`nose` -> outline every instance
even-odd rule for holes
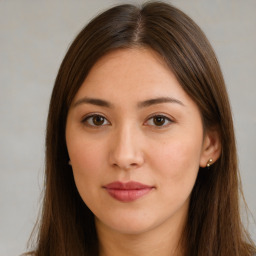
[[[139,168],[144,162],[144,155],[143,157],[141,138],[140,132],[127,125],[114,132],[112,140],[110,143],[110,163],[113,167],[125,170],[134,169]]]

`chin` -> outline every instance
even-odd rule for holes
[[[157,217],[156,215],[149,216],[146,214],[140,214],[136,213],[128,216],[128,214],[121,214],[117,216],[119,217],[112,215],[109,219],[108,216],[104,216],[102,220],[96,217],[96,227],[100,229],[103,225],[106,229],[125,235],[139,235],[154,229],[163,224],[166,220],[167,219],[162,216]]]
[[[117,224],[109,225],[109,228],[116,232],[120,234],[127,235],[139,235],[144,233],[154,228],[154,227],[155,226],[150,223],[142,223],[134,222],[130,223],[126,222],[128,223],[121,223]]]

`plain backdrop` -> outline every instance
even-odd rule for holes
[[[0,0],[0,256],[9,256],[18,255],[25,251],[27,241],[37,217],[43,185],[44,157],[44,146],[45,126],[49,100],[54,81],[60,64],[68,47],[75,36],[90,19],[103,10],[111,6],[122,3],[142,3],[143,1],[85,0]],[[234,117],[239,157],[239,163],[245,196],[252,215],[256,216],[256,167],[256,66],[256,0],[175,0],[169,2],[180,8],[195,20],[204,31],[214,47],[222,68],[229,93]],[[256,241],[256,232],[255,225],[250,218],[250,231]]]

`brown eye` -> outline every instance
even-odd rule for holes
[[[172,123],[173,121],[169,118],[164,115],[157,115],[150,117],[145,124],[149,126],[157,127],[161,128],[162,127],[166,127]]]
[[[109,122],[104,116],[98,115],[94,114],[96,115],[92,115],[85,118],[82,122],[89,126],[96,127],[98,127],[107,125],[111,124]]]
[[[161,116],[155,116],[154,118],[153,116],[153,121],[156,126],[161,126],[165,123],[166,119],[165,117]]]
[[[93,116],[92,121],[94,125],[99,126],[103,124],[105,119],[104,117],[96,115],[97,116]]]

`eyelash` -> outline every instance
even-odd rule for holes
[[[162,114],[156,114],[154,115],[153,115],[147,119],[147,121],[143,124],[149,125],[147,126],[152,126],[156,127],[160,129],[168,126],[175,121],[172,120],[168,117]],[[148,124],[150,120],[153,122],[157,119],[158,118],[163,119],[160,121],[163,121],[163,124],[159,125],[153,124]]]
[[[156,114],[151,116],[144,122],[144,125],[148,126],[152,126],[160,129],[168,126],[175,121],[166,116],[161,114]],[[82,119],[82,123],[86,125],[87,126],[94,128],[99,128],[103,126],[106,126],[111,124],[103,115],[99,114],[90,114]],[[152,124],[150,124],[150,119],[153,123],[158,118],[162,119],[157,121],[161,121],[160,125]],[[97,121],[101,122],[98,125],[92,122]],[[92,120],[95,118],[99,118],[102,120]]]
[[[82,119],[82,123],[90,127],[97,128],[108,125],[110,125],[110,123],[103,115],[99,114],[91,114],[87,116]],[[103,123],[98,125],[91,123],[89,123],[90,121],[93,122],[93,118],[99,118],[103,119]],[[106,121],[107,123],[107,124],[105,123]]]

